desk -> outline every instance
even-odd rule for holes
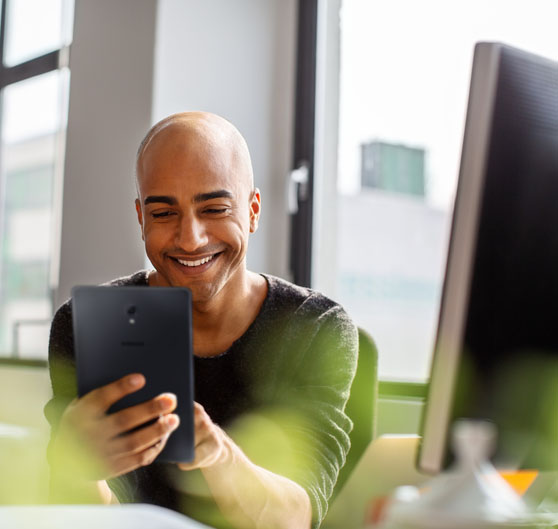
[[[79,505],[17,506],[0,507],[0,527],[8,529],[73,529],[77,528],[86,529],[212,529],[206,526],[170,510],[155,506],[139,504],[133,505],[98,506]]]

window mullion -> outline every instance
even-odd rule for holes
[[[16,83],[24,80],[33,77],[58,69],[59,63],[60,49],[46,54],[9,68],[3,67],[2,76],[2,88],[10,84]]]
[[[290,266],[294,282],[303,286],[311,286],[312,233],[313,199],[314,145],[316,70],[317,22],[318,0],[299,0],[298,11],[298,29],[295,117],[294,136],[293,170],[303,166],[307,167],[308,175],[304,196],[298,191],[298,205],[297,212],[291,216],[291,241]]]

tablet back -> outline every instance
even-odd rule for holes
[[[146,384],[142,389],[123,398],[109,409],[109,413],[146,401],[164,392],[171,392],[176,395],[178,404],[175,412],[180,416],[180,425],[170,436],[165,447],[156,461],[179,462],[191,461],[194,456],[192,334],[191,292],[186,288],[164,287],[137,287],[79,286],[72,289],[73,320],[79,396],[131,373],[142,373],[146,379]]]

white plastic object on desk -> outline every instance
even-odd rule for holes
[[[456,457],[456,463],[450,471],[441,474],[426,483],[422,495],[415,487],[400,487],[394,492],[392,505],[388,508],[384,525],[386,529],[479,529],[501,527],[520,527],[528,525],[529,513],[526,505],[522,499],[498,473],[489,460],[495,444],[496,430],[493,424],[483,421],[459,420],[455,425],[453,431],[453,447]]]

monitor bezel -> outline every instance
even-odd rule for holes
[[[455,203],[445,276],[440,307],[437,336],[432,363],[432,370],[421,428],[422,435],[417,454],[417,469],[431,475],[437,473],[443,469],[445,449],[449,433],[448,429],[454,397],[454,390],[464,336],[464,330],[479,221],[495,104],[500,61],[503,45],[499,43],[481,42],[475,46],[457,192]]]

